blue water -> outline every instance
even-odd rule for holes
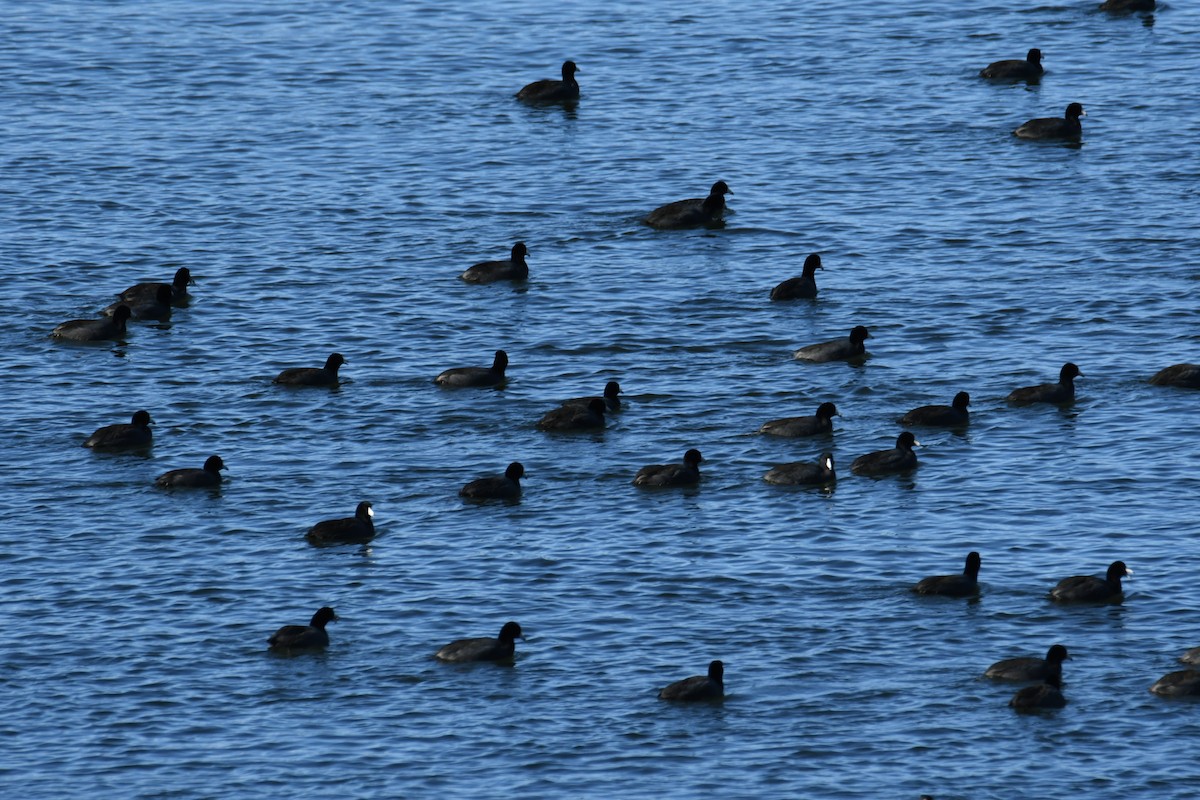
[[[434,797],[791,797],[836,798],[1195,797],[1200,779],[1190,748],[1200,730],[1200,707],[1145,691],[1198,643],[1197,392],[1146,385],[1158,368],[1199,359],[1196,50],[1200,9],[1175,1],[1151,17],[1108,18],[1089,3],[716,3],[254,3],[176,1],[12,3],[0,17],[1,298],[11,321],[0,333],[6,375],[0,567],[8,608],[0,681],[6,704],[0,794],[26,798]],[[134,323],[125,344],[69,345],[47,337],[59,321],[90,316],[137,280],[167,280],[182,265],[195,274],[194,301],[165,324]],[[919,431],[921,467],[908,477],[871,480],[848,474],[854,456],[892,445],[900,413],[969,390],[974,418],[967,432]],[[1013,688],[978,678],[998,658],[1041,654],[1055,641],[1069,646],[1064,710],[1022,718],[1006,707]],[[601,435],[554,436],[533,427],[560,399],[598,392],[609,379],[621,381],[627,407]],[[654,232],[638,221],[659,203],[701,195],[719,178],[735,191],[724,231]],[[1059,609],[1044,596],[1061,576],[1098,573],[1119,557],[1134,571],[1123,605]],[[514,667],[440,665],[430,654],[456,637],[492,635],[510,618],[526,629]],[[285,659],[266,654],[265,637],[328,603],[340,612],[326,653]],[[91,431],[142,408],[158,421],[150,454],[99,454],[78,446]],[[361,499],[373,501],[380,535],[369,547],[311,548],[302,536],[315,521],[351,515]],[[832,448],[842,477],[833,492],[789,491],[760,481],[770,464],[813,458]],[[969,549],[983,554],[980,602],[914,598],[907,588],[923,575],[956,572]],[[526,82],[556,75],[563,58],[577,61],[583,96],[576,108],[525,108],[510,96]],[[726,662],[727,700],[699,707],[668,707],[655,692],[717,659]],[[639,466],[678,460],[689,446],[705,453],[700,489],[646,493],[629,485]],[[457,487],[519,459],[529,471],[520,505],[463,505]],[[1068,359],[1084,371],[1072,408],[1011,408],[1002,400],[1012,388],[1053,380]],[[1029,117],[1056,116],[1073,100],[1087,109],[1081,146],[1018,141],[1009,132]],[[811,413],[827,399],[842,411],[831,440],[778,440],[754,434],[764,420]],[[515,240],[529,243],[531,279],[524,285],[467,286],[456,275],[476,261],[506,257]],[[503,391],[442,391],[430,382],[445,367],[488,364],[498,347],[513,361]],[[790,358],[796,347],[844,335],[856,323],[871,327],[866,363],[806,365]],[[231,468],[220,493],[155,490],[153,476],[217,453]],[[269,382],[285,366],[319,366],[334,349],[347,356],[339,390],[286,391]],[[987,84],[978,69],[1041,47],[1048,73],[1038,86]],[[770,304],[767,292],[821,252],[818,301]]]

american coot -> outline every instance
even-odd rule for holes
[[[375,527],[373,521],[374,512],[371,502],[362,501],[357,505],[354,517],[321,521],[307,531],[306,538],[314,544],[364,543],[370,541],[375,535]]]
[[[971,551],[966,558],[963,573],[959,575],[944,575],[927,577],[920,580],[912,589],[916,594],[929,595],[940,595],[954,597],[973,597],[979,593],[978,582],[978,575],[981,564],[979,552]]]
[[[877,451],[860,456],[851,463],[851,473],[862,476],[874,476],[906,472],[916,468],[919,464],[913,448],[921,445],[910,431],[904,431],[897,437],[895,449]]]
[[[1066,701],[1061,691],[1061,676],[1053,673],[1046,677],[1043,683],[1033,686],[1027,686],[1017,691],[1008,704],[1017,711],[1022,712],[1061,708],[1066,705]]]
[[[502,476],[492,476],[480,478],[472,481],[463,486],[458,493],[460,497],[473,500],[517,500],[521,494],[520,479],[526,474],[523,465],[518,462],[511,462]]]
[[[832,417],[840,415],[833,402],[823,402],[818,407],[814,416],[807,416],[783,418],[766,422],[759,428],[759,432],[763,434],[793,438],[832,433]]]
[[[1156,0],[1106,0],[1098,7],[1103,11],[1114,14],[1126,14],[1138,12],[1147,12],[1156,10]]]
[[[684,455],[682,464],[650,465],[641,468],[636,474],[632,482],[634,486],[653,487],[674,487],[691,486],[696,484],[700,481],[699,465],[703,460],[700,451],[694,448],[686,451]]]
[[[865,339],[870,338],[868,329],[864,326],[854,326],[847,337],[802,347],[794,352],[794,359],[818,363],[855,359],[865,354]]]
[[[1153,684],[1148,691],[1163,696],[1200,696],[1200,670],[1191,669],[1168,673]]]
[[[220,485],[222,480],[220,470],[227,469],[221,458],[214,454],[206,460],[202,468],[187,468],[172,470],[162,474],[156,478],[155,483],[158,487],[169,488],[199,488],[216,487]]]
[[[815,269],[824,269],[819,254],[814,253],[807,256],[802,269],[802,274],[797,277],[790,278],[780,283],[771,290],[770,301],[783,301],[797,299],[811,299],[816,298],[818,290],[815,280]]]
[[[526,261],[528,251],[524,242],[517,242],[512,246],[510,259],[480,262],[470,267],[460,275],[460,279],[469,283],[486,284],[504,280],[522,281],[528,279],[529,271]]]
[[[1006,398],[1007,402],[1017,405],[1027,405],[1040,402],[1044,402],[1057,405],[1064,405],[1073,402],[1075,398],[1074,378],[1084,376],[1074,363],[1068,362],[1061,369],[1058,383],[1037,385],[1013,390]]]
[[[1122,561],[1114,561],[1108,568],[1105,579],[1092,576],[1077,576],[1061,579],[1050,592],[1050,599],[1062,603],[1085,602],[1101,603],[1108,602],[1118,602],[1123,599],[1122,577],[1133,574]]]
[[[509,362],[507,354],[504,350],[496,350],[493,363],[490,368],[476,367],[465,367],[448,369],[439,374],[433,381],[439,386],[455,388],[474,387],[489,387],[501,385],[506,379],[505,373]]]
[[[939,405],[930,405],[919,407],[908,412],[899,419],[899,423],[903,425],[916,425],[946,427],[957,427],[967,425],[969,421],[968,407],[970,403],[970,395],[966,392],[958,392],[953,399],[951,406]]]
[[[170,318],[173,308],[173,300],[172,287],[166,284],[157,284],[156,294],[149,296],[138,297],[131,301],[120,300],[106,307],[101,313],[105,316],[113,316],[118,308],[123,304],[129,305],[131,313],[131,319],[138,320],[153,320],[164,321]]]
[[[1185,652],[1179,659],[1183,663],[1198,666],[1200,666],[1200,647],[1196,647]]]
[[[176,271],[171,284],[156,282],[145,282],[136,284],[119,293],[118,297],[124,302],[132,304],[144,304],[153,300],[158,296],[159,288],[165,286],[171,289],[172,301],[175,305],[185,304],[188,298],[188,287],[195,284],[188,267],[181,267]]]
[[[97,319],[79,319],[67,321],[55,327],[51,334],[52,337],[63,340],[85,342],[123,339],[127,332],[127,321],[132,317],[129,305],[121,304],[115,309],[111,318]]]
[[[153,422],[148,411],[140,410],[133,414],[130,424],[115,424],[102,427],[93,432],[83,444],[84,447],[99,449],[111,449],[147,447],[152,444],[152,431],[150,426]]]
[[[574,76],[579,71],[574,61],[568,60],[561,65],[562,80],[543,79],[528,84],[514,95],[520,101],[533,104],[550,103],[575,100],[579,98],[580,94],[579,86]]]
[[[520,624],[510,620],[503,625],[497,638],[482,637],[457,640],[439,649],[435,654],[436,659],[446,662],[478,662],[482,661],[503,662],[512,662],[515,652],[515,638],[525,641]]]
[[[1029,120],[1014,130],[1013,134],[1019,138],[1043,140],[1048,139],[1057,139],[1076,140],[1080,138],[1082,131],[1079,118],[1087,115],[1080,103],[1074,102],[1067,106],[1064,116],[1059,118],[1037,118]]]
[[[1042,54],[1039,48],[1031,48],[1024,60],[1014,59],[997,61],[990,64],[981,70],[979,74],[982,78],[997,80],[1034,81],[1040,78],[1044,71],[1041,62]]]
[[[584,406],[566,404],[548,412],[537,423],[538,428],[545,431],[557,431],[562,432],[599,430],[605,427],[605,412],[607,408],[605,400],[598,398],[593,398],[586,407]]]
[[[1008,681],[1043,681],[1052,674],[1061,674],[1062,662],[1070,657],[1066,648],[1060,644],[1055,644],[1049,648],[1044,659],[1029,657],[1021,657],[1005,659],[992,664],[984,673],[985,678]]]
[[[325,629],[328,622],[337,620],[338,618],[333,608],[327,606],[319,609],[313,616],[308,626],[296,625],[287,625],[282,627],[267,640],[271,650],[286,651],[322,648],[329,644],[329,636]]]
[[[710,662],[706,676],[694,676],[672,683],[660,690],[658,697],[664,700],[687,702],[719,699],[724,696],[724,666],[722,661],[716,660]]]
[[[1149,382],[1155,385],[1165,385],[1183,388],[1200,388],[1200,365],[1185,363],[1175,365],[1165,368],[1154,375]]]
[[[619,395],[623,392],[620,384],[616,381],[608,381],[605,386],[602,395],[604,401],[608,412],[615,412],[621,409],[621,401]],[[596,396],[594,395],[585,397],[573,398],[563,401],[562,405],[581,406],[587,407]]]
[[[666,204],[657,208],[646,217],[645,222],[649,226],[660,229],[682,229],[698,227],[719,227],[724,224],[723,217],[726,209],[725,194],[734,194],[724,181],[718,181],[713,184],[707,197],[681,200]]]
[[[769,483],[777,485],[799,485],[822,486],[837,482],[832,453],[826,452],[821,454],[818,463],[796,462],[778,465],[773,467],[764,474],[763,480]]]
[[[273,379],[274,383],[291,386],[335,386],[339,384],[339,368],[347,362],[341,354],[336,352],[329,355],[324,366],[320,368],[306,367],[297,367],[284,369]]]

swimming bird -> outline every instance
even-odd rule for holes
[[[487,261],[474,264],[460,275],[460,279],[468,283],[486,284],[504,280],[522,281],[528,279],[529,271],[526,261],[528,251],[524,242],[517,242],[512,246],[510,259]]]
[[[857,457],[851,464],[851,473],[862,476],[876,476],[910,471],[918,466],[918,461],[912,447],[921,446],[910,431],[904,431],[897,437],[896,446],[892,449],[876,451]]]
[[[604,398],[593,398],[586,407],[577,405],[566,404],[546,413],[537,424],[538,428],[545,431],[557,431],[561,432],[595,430],[603,429],[605,425],[605,412],[607,408]]]
[[[818,290],[815,280],[815,269],[824,269],[819,254],[814,253],[807,256],[800,276],[787,279],[773,288],[770,293],[770,301],[781,301],[797,299],[811,299],[816,298]]]
[[[700,227],[719,227],[724,224],[723,217],[726,209],[725,194],[734,194],[724,181],[717,181],[712,185],[709,195],[705,198],[695,198],[676,201],[661,206],[649,213],[645,219],[645,224],[658,229],[682,229]]]
[[[1050,646],[1044,659],[1032,657],[1018,657],[1001,660],[988,667],[983,676],[989,679],[1011,681],[1042,681],[1052,674],[1061,674],[1063,661],[1070,658],[1067,649],[1061,643]]]
[[[67,321],[55,327],[51,334],[53,338],[64,340],[83,342],[123,339],[127,332],[127,322],[131,316],[131,310],[128,305],[122,304],[115,309],[111,318],[93,319],[78,319]]]
[[[963,573],[958,575],[946,575],[932,576],[921,579],[912,589],[915,593],[925,595],[938,595],[954,597],[973,597],[979,593],[978,578],[981,562],[979,552],[971,551],[966,557]]]
[[[525,641],[520,624],[510,620],[503,625],[497,638],[481,637],[457,640],[442,647],[435,654],[436,659],[446,662],[478,662],[483,661],[508,662],[513,660],[515,652],[515,638]]]
[[[1016,389],[1011,392],[1006,398],[1007,402],[1017,405],[1027,405],[1042,402],[1058,405],[1064,405],[1073,402],[1075,398],[1074,378],[1084,376],[1074,363],[1068,362],[1061,369],[1058,383],[1044,384]]]
[[[1108,568],[1104,579],[1093,576],[1075,576],[1062,579],[1050,592],[1050,599],[1059,602],[1067,603],[1082,602],[1095,603],[1118,602],[1123,599],[1122,577],[1132,574],[1123,561],[1114,561]]]
[[[170,288],[172,293],[172,302],[177,305],[185,303],[188,298],[188,287],[195,284],[188,267],[181,267],[176,272],[170,284],[158,282],[145,282],[136,284],[117,294],[121,301],[131,304],[145,303],[155,299],[158,295],[159,287],[166,286]]]
[[[1128,14],[1138,12],[1147,12],[1156,10],[1156,0],[1106,0],[1099,7],[1100,10],[1113,14]]]
[[[475,500],[488,500],[492,499],[509,500],[515,500],[520,497],[522,488],[519,481],[526,474],[523,465],[518,462],[511,462],[502,476],[492,476],[480,478],[472,481],[463,486],[458,493],[460,497]]]
[[[158,487],[169,488],[199,488],[216,487],[221,484],[222,478],[219,471],[227,468],[219,456],[213,455],[206,460],[202,468],[187,468],[171,470],[157,477],[155,483]]]
[[[439,374],[433,381],[439,386],[455,388],[476,387],[489,387],[501,385],[506,379],[505,372],[509,362],[507,354],[504,350],[496,350],[493,363],[490,368],[476,367],[464,367],[448,369]]]
[[[687,702],[719,699],[724,696],[724,666],[722,661],[716,660],[710,662],[706,676],[694,676],[672,683],[660,690],[658,697],[664,700]]]
[[[375,527],[373,521],[374,512],[371,502],[363,501],[357,505],[354,517],[320,521],[306,532],[306,538],[314,544],[363,543],[370,541],[375,535]]]
[[[155,295],[138,297],[131,301],[120,300],[106,307],[101,313],[105,316],[113,316],[117,308],[124,304],[129,306],[132,320],[153,320],[164,321],[170,318],[173,308],[172,286],[165,284],[157,284],[157,290]]]
[[[307,626],[297,625],[287,625],[280,628],[267,640],[270,649],[277,651],[286,651],[323,648],[329,645],[329,636],[325,629],[328,622],[339,620],[333,608],[326,606],[316,611]]]
[[[970,397],[968,393],[959,391],[954,397],[950,406],[940,405],[930,405],[919,407],[908,412],[899,419],[899,423],[903,425],[917,425],[947,427],[957,427],[969,424],[968,407],[970,403]]]
[[[1044,74],[1044,69],[1041,63],[1042,54],[1039,48],[1031,48],[1024,60],[1018,59],[1012,59],[993,62],[981,70],[979,74],[982,78],[997,80],[1029,81],[1038,79]]]
[[[819,363],[824,363],[839,360],[848,360],[855,359],[865,354],[865,339],[870,338],[868,330],[865,326],[858,325],[854,327],[846,337],[803,347],[795,351],[793,357],[798,360]]]
[[[99,449],[113,449],[146,447],[152,444],[152,431],[150,426],[153,422],[148,411],[140,410],[132,415],[131,424],[114,424],[101,427],[92,433],[83,444],[84,447]]]
[[[1029,120],[1014,130],[1013,134],[1019,138],[1040,140],[1055,139],[1078,140],[1081,135],[1080,117],[1087,116],[1080,103],[1074,102],[1067,106],[1064,116],[1060,118],[1037,118]]]
[[[1156,385],[1165,385],[1183,388],[1200,388],[1200,365],[1196,364],[1185,363],[1171,366],[1163,369],[1150,378],[1149,383]]]
[[[574,76],[579,71],[574,61],[568,60],[562,64],[561,72],[562,80],[543,79],[528,84],[516,93],[515,97],[520,101],[533,104],[551,103],[575,100],[579,98],[580,92],[579,86]]]
[[[1050,590],[1050,600],[1062,603],[1103,603],[1120,602],[1125,595],[1121,587],[1121,577],[1134,574],[1127,569],[1123,561],[1114,561],[1109,567],[1109,571],[1102,579],[1089,575],[1080,575],[1063,579]]]
[[[796,462],[777,465],[773,467],[764,474],[763,480],[769,483],[777,485],[827,485],[836,482],[836,475],[832,453],[826,452],[821,454],[818,463]]]
[[[1027,686],[1017,691],[1008,704],[1017,711],[1022,712],[1061,708],[1066,705],[1066,701],[1061,691],[1061,676],[1053,673],[1046,677],[1043,683],[1033,686]]]
[[[834,403],[830,402],[823,402],[817,407],[815,415],[776,419],[762,424],[759,429],[759,433],[776,436],[793,438],[832,433],[832,417],[840,415]]]
[[[696,484],[700,481],[699,465],[703,460],[700,451],[694,448],[686,451],[684,455],[682,464],[650,465],[641,468],[636,474],[632,482],[634,486],[653,487],[674,487],[691,486]]]
[[[1200,696],[1200,670],[1191,669],[1169,672],[1148,688],[1151,692],[1161,696]]]
[[[272,381],[277,384],[292,386],[335,386],[339,384],[339,368],[347,362],[341,354],[336,352],[329,355],[324,366],[320,368],[306,367],[296,367],[283,369]]]
[[[604,401],[608,412],[615,412],[620,410],[622,404],[619,396],[623,391],[620,385],[617,381],[608,381],[605,386],[601,397]],[[562,405],[583,406],[587,407],[596,396],[590,396],[574,398],[563,401]]]
[[[1200,666],[1200,647],[1196,647],[1190,649],[1180,656],[1179,661],[1186,664]]]

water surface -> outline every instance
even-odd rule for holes
[[[1195,620],[1198,393],[1146,385],[1160,367],[1199,359],[1197,315],[1196,9],[1176,2],[1151,17],[1107,18],[1089,3],[709,4],[391,4],[368,0],[320,5],[173,2],[27,3],[5,15],[0,58],[4,152],[0,296],[11,315],[1,334],[7,369],[0,559],[10,608],[1,679],[8,702],[0,786],[25,798],[62,797],[64,786],[87,785],[93,797],[383,796],[794,797],[848,798],[1191,797],[1200,771],[1179,753],[1200,731],[1196,705],[1157,699],[1145,689],[1200,639]],[[165,325],[133,324],[126,343],[73,347],[47,338],[59,321],[89,316],[137,280],[166,280],[183,264],[197,276],[193,302]],[[912,476],[875,480],[848,475],[853,457],[892,445],[904,410],[949,398],[969,390],[974,418],[967,432],[919,431],[921,466]],[[1055,641],[1069,646],[1065,710],[1021,718],[1005,706],[1013,689],[978,679],[1000,657],[1042,654]],[[610,378],[622,382],[627,407],[602,435],[552,436],[533,427],[559,400],[599,391]],[[701,195],[719,178],[735,190],[725,230],[656,233],[638,222],[656,204]],[[1135,571],[1124,605],[1058,609],[1044,596],[1059,577],[1099,572],[1119,557]],[[459,636],[492,635],[510,618],[526,629],[514,668],[441,666],[429,654]],[[327,653],[294,659],[268,656],[265,637],[328,603],[340,611]],[[310,548],[302,535],[317,520],[351,515],[361,499],[373,501],[380,535],[369,547]],[[140,407],[156,418],[156,446],[147,454],[98,454],[77,446],[96,426],[125,421]],[[833,450],[843,477],[833,492],[789,491],[760,481],[770,464],[813,458]],[[682,709],[655,700],[658,687],[703,670],[714,657],[726,662],[726,702]],[[921,576],[958,571],[969,549],[983,553],[980,602],[916,598],[906,590]],[[1068,359],[1084,371],[1074,407],[1013,409],[1002,400],[1012,388],[1052,380]],[[520,505],[463,505],[456,489],[517,459],[529,471]],[[639,466],[678,460],[689,446],[705,453],[698,490],[645,492],[629,485]],[[524,108],[510,97],[525,82],[556,75],[565,57],[580,64],[578,107]],[[447,366],[486,365],[498,347],[511,355],[510,379],[503,391],[439,391],[430,379]],[[1081,146],[1017,141],[1010,131],[1029,117],[1056,116],[1073,100],[1088,109]],[[219,452],[231,469],[220,493],[159,492],[153,476]],[[525,285],[467,286],[456,275],[476,261],[505,257],[515,240],[529,243],[531,278]],[[843,411],[829,440],[778,440],[753,433],[767,419],[810,413],[830,399]],[[845,335],[857,323],[872,329],[865,363],[809,365],[791,360],[796,347]],[[282,367],[321,364],[336,349],[348,359],[337,391],[287,391],[269,383]],[[1048,72],[1039,85],[988,85],[978,69],[1041,47]],[[817,251],[825,262],[817,302],[769,303],[768,292]]]

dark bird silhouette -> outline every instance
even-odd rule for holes
[[[1032,657],[1018,657],[1001,660],[988,667],[983,676],[992,679],[1010,681],[1043,681],[1052,674],[1061,674],[1063,661],[1070,658],[1067,649],[1061,643],[1050,646],[1044,659]]]
[[[897,438],[894,449],[876,451],[857,457],[851,464],[851,473],[862,476],[876,476],[910,471],[918,466],[918,459],[912,448],[921,445],[910,431],[904,431]]]
[[[527,247],[524,242],[517,242],[512,246],[510,259],[486,261],[475,264],[461,274],[460,279],[468,283],[487,284],[503,280],[522,281],[527,279],[529,275],[529,269],[525,259],[528,254]]]
[[[804,263],[801,276],[790,278],[776,285],[770,292],[770,301],[781,301],[799,299],[811,299],[816,298],[818,291],[815,279],[815,270],[823,268],[819,254],[809,254]]]
[[[1064,116],[1059,118],[1037,118],[1029,120],[1017,128],[1013,132],[1018,138],[1041,140],[1055,139],[1078,140],[1081,136],[1082,129],[1079,118],[1087,115],[1080,103],[1074,102],[1067,106]]]
[[[285,625],[267,639],[270,649],[278,651],[286,651],[323,648],[329,644],[329,636],[325,629],[328,622],[337,620],[338,618],[333,608],[325,606],[319,609],[313,616],[307,626],[297,625]]]
[[[222,479],[219,471],[227,468],[219,456],[213,455],[206,460],[202,468],[185,468],[172,470],[162,474],[156,478],[155,483],[158,487],[169,488],[204,488],[220,486]]]
[[[722,661],[715,660],[710,663],[706,676],[694,676],[672,683],[660,690],[658,697],[665,700],[687,702],[710,700],[718,699],[724,697],[724,666]]]
[[[314,544],[366,543],[375,537],[375,527],[373,521],[374,511],[371,503],[364,501],[358,504],[354,517],[321,521],[307,531],[306,538]]]
[[[150,426],[153,422],[148,411],[140,410],[133,414],[130,424],[114,424],[102,427],[93,432],[83,444],[84,447],[99,449],[115,449],[147,447],[152,444],[153,436]]]
[[[682,229],[700,227],[721,227],[724,223],[724,214],[726,209],[725,194],[734,194],[724,181],[718,181],[712,185],[709,195],[705,198],[694,198],[676,201],[661,206],[649,213],[645,219],[646,224],[657,229]]]
[[[542,104],[576,100],[580,95],[579,86],[574,76],[579,70],[573,61],[567,60],[562,65],[561,72],[562,80],[548,79],[539,80],[528,84],[516,93],[514,97],[523,102],[533,104]]]
[[[297,367],[284,369],[273,379],[274,383],[291,386],[335,386],[339,384],[339,368],[346,363],[344,357],[339,353],[335,352],[328,356],[324,366],[319,368],[309,367]]]
[[[696,484],[700,481],[699,465],[703,460],[700,451],[694,448],[686,451],[684,455],[682,464],[650,465],[641,468],[636,474],[633,480],[633,485],[647,487],[674,487],[691,486]]]
[[[1074,378],[1083,376],[1079,369],[1074,363],[1068,362],[1061,368],[1059,382],[1020,388],[1012,391],[1006,398],[1007,402],[1017,405],[1029,405],[1034,403],[1043,402],[1058,405],[1067,405],[1075,400],[1075,391]]]
[[[764,423],[759,429],[760,433],[769,435],[793,438],[832,433],[832,417],[840,415],[833,402],[823,402],[818,407],[815,414],[811,416],[806,416],[783,418]]]
[[[458,493],[460,497],[473,500],[489,500],[493,499],[508,500],[516,500],[521,496],[520,478],[524,477],[525,471],[523,465],[518,462],[511,462],[502,476],[492,476],[480,478],[472,481],[463,486]]]
[[[824,363],[839,360],[848,360],[855,359],[865,354],[865,339],[870,338],[868,329],[864,326],[859,325],[854,327],[846,337],[803,347],[794,352],[794,359],[818,363]]]
[[[1050,592],[1050,598],[1055,601],[1065,603],[1073,603],[1077,602],[1092,603],[1119,602],[1123,597],[1122,577],[1132,574],[1123,561],[1114,561],[1108,568],[1104,579],[1093,576],[1075,576],[1062,579]]]
[[[77,319],[64,322],[54,328],[51,334],[53,338],[70,341],[85,342],[123,339],[127,332],[127,322],[131,316],[131,310],[128,305],[122,304],[116,307],[111,318],[93,319]]]
[[[1042,54],[1039,48],[1033,48],[1028,51],[1025,59],[1015,59],[996,61],[983,68],[979,73],[981,77],[994,80],[1031,81],[1036,81],[1043,75],[1044,69],[1041,63]]]
[[[485,387],[492,387],[502,384],[506,379],[506,370],[509,363],[507,353],[502,350],[496,350],[493,363],[490,368],[476,367],[464,367],[448,369],[439,374],[434,380],[437,385],[450,388]]]
[[[777,465],[773,467],[764,474],[763,479],[769,483],[779,485],[805,485],[824,486],[836,482],[833,454],[826,452],[821,454],[818,463],[796,462]]]
[[[981,565],[981,559],[978,552],[972,551],[966,557],[963,573],[958,575],[944,575],[927,577],[920,580],[913,588],[914,593],[925,595],[938,595],[954,597],[973,597],[979,593],[978,580],[978,575]]]
[[[515,652],[515,639],[525,640],[520,624],[510,620],[503,625],[497,638],[481,637],[457,640],[442,647],[435,654],[436,659],[446,662],[477,662],[481,661],[508,662],[513,660]]]
[[[959,427],[969,424],[969,416],[968,407],[970,403],[970,395],[966,392],[958,392],[953,399],[951,406],[941,405],[930,405],[919,407],[908,412],[900,418],[899,423],[903,425],[917,425],[943,427]]]

